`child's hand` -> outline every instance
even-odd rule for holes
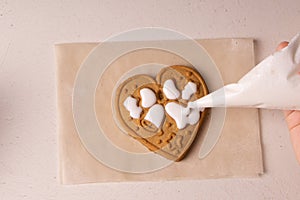
[[[290,135],[291,139],[298,162],[300,163],[300,111],[291,110],[289,111],[284,111],[285,118],[290,132]],[[288,44],[288,42],[283,42],[278,45],[277,50],[278,51],[287,46]],[[283,65],[282,67],[284,67]],[[300,79],[300,76],[299,77]]]

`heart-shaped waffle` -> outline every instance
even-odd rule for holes
[[[151,77],[147,75],[136,75],[127,79],[118,86],[115,97],[115,113],[121,129],[140,142],[150,150],[170,160],[178,161],[182,159],[190,147],[204,119],[205,114],[205,110],[192,110],[186,108],[188,103],[208,94],[206,85],[200,74],[195,69],[185,66],[171,66],[162,69],[157,75],[155,80]]]

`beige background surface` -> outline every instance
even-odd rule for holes
[[[168,1],[154,1],[148,2],[133,0],[125,2],[117,1],[90,1],[86,3],[78,0],[70,1],[35,1],[31,0],[19,1],[13,0],[9,1],[1,0],[0,5],[0,142],[0,199],[134,199],[167,199],[171,198],[182,199],[295,199],[300,196],[300,168],[296,161],[290,144],[288,132],[281,111],[261,110],[262,137],[266,174],[259,178],[251,179],[229,179],[217,180],[129,183],[99,184],[72,186],[60,186],[57,180],[57,138],[55,92],[55,69],[53,44],[64,42],[97,42],[121,31],[144,26],[160,26],[174,29],[186,34],[193,38],[250,37],[257,39],[256,48],[256,62],[272,52],[279,41],[289,39],[300,30],[300,4],[299,0],[249,1],[228,0],[222,1],[217,0],[209,1],[184,1],[180,2]]]

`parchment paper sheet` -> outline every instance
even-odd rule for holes
[[[263,172],[263,166],[260,136],[259,117],[257,109],[227,109],[225,122],[220,139],[211,153],[203,160],[198,159],[198,154],[201,143],[203,142],[204,134],[200,134],[197,138],[185,159],[159,171],[145,174],[132,174],[119,172],[109,168],[99,162],[89,154],[82,144],[79,138],[75,128],[72,112],[72,92],[74,85],[76,74],[81,64],[88,54],[98,43],[74,43],[72,44],[59,44],[55,45],[55,50],[57,62],[57,99],[58,121],[59,166],[59,174],[61,183],[66,184],[74,184],[98,182],[143,181],[219,178],[228,177],[256,177]],[[254,65],[253,39],[211,39],[209,40],[197,40],[207,51],[218,67],[224,80],[224,84],[235,82],[250,70]],[[156,62],[160,61],[166,64],[184,64],[184,61],[171,55],[162,56],[159,52],[142,51],[127,55],[116,61],[111,65],[132,66],[142,63]],[[129,141],[137,148],[144,148],[131,139],[127,139],[125,135],[117,137],[108,134],[107,136],[114,142],[122,146],[122,141]],[[101,90],[100,86],[97,88],[96,99],[104,94],[98,95]],[[98,119],[101,119],[101,109],[96,109]],[[133,146],[123,143],[124,148],[129,148]],[[205,125],[200,132],[205,133]]]

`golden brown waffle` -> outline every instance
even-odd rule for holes
[[[116,91],[115,100],[115,104],[116,117],[122,129],[145,146],[150,150],[168,159],[178,161],[182,159],[190,147],[198,132],[199,128],[203,121],[206,112],[203,111],[199,120],[195,125],[188,125],[182,129],[178,129],[175,121],[165,112],[165,118],[160,128],[158,128],[150,122],[144,119],[149,109],[141,107],[141,101],[140,90],[144,88],[149,88],[156,94],[157,104],[165,105],[170,102],[176,102],[182,105],[187,106],[188,101],[180,98],[173,100],[168,99],[163,92],[163,86],[165,81],[170,79],[174,81],[176,87],[179,91],[183,90],[185,85],[189,82],[193,82],[197,85],[197,89],[196,93],[192,95],[189,101],[193,101],[208,94],[208,90],[204,81],[200,74],[195,69],[185,66],[171,66],[162,69],[158,74],[155,81],[152,77],[145,75],[137,75],[130,78],[121,83]],[[131,96],[137,100],[137,106],[140,106],[143,110],[139,119],[133,119],[123,104],[127,97]]]

